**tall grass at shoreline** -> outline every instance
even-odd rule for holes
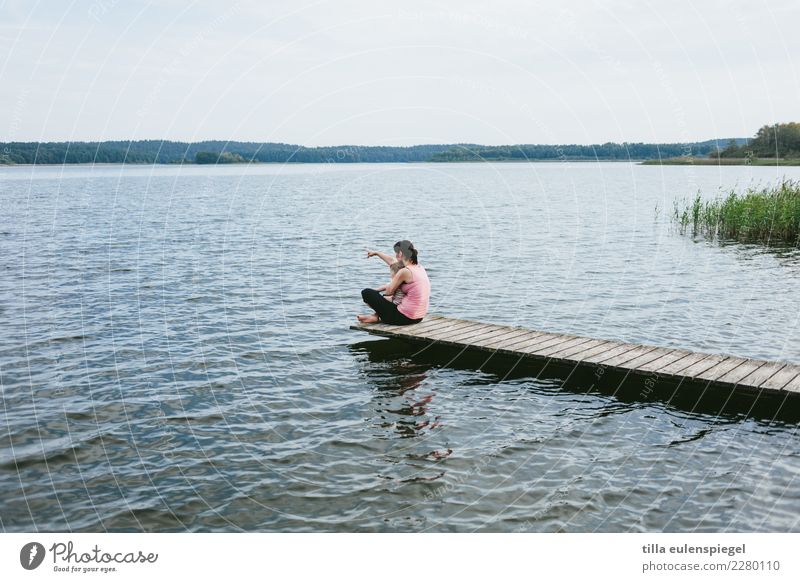
[[[693,200],[676,201],[672,218],[679,226],[682,234],[691,229],[692,234],[700,234],[712,238],[736,239],[741,241],[800,245],[800,181],[784,180],[780,184],[761,188],[749,187],[744,193],[730,192],[726,197],[708,201],[702,200],[699,192]]]

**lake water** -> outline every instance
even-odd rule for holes
[[[800,255],[796,251],[697,239],[676,232],[668,219],[676,199],[800,175],[800,168],[642,166],[624,163],[322,165],[193,167],[0,167],[0,530],[18,531],[800,531],[800,444],[796,402],[773,404],[686,401],[628,382],[624,390],[598,371],[571,378],[556,369],[533,373],[485,355],[425,349],[348,329],[358,313],[366,313],[359,290],[388,281],[388,269],[378,258],[364,259],[365,246],[389,252],[398,238],[413,239],[432,282],[431,313],[612,339],[800,363]]]

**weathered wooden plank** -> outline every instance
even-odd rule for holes
[[[559,353],[565,350],[585,344],[591,341],[591,338],[583,337],[576,337],[567,341],[545,347],[530,353],[541,357],[553,358],[555,354]]]
[[[397,331],[397,336],[414,340],[416,339],[423,340],[428,340],[434,342],[438,342],[443,337],[454,332],[449,328],[438,328],[427,331],[422,330],[418,332],[414,330],[402,331]]]
[[[594,357],[614,350],[623,344],[619,342],[612,341],[608,341],[600,345],[581,351],[570,356],[575,362],[581,362],[588,358]]]
[[[432,343],[437,343],[438,341],[435,335],[435,330],[427,333],[421,333],[416,334],[412,332],[398,332],[392,336],[413,341],[424,341]]]
[[[720,377],[727,373],[736,369],[740,366],[746,363],[746,359],[733,357],[729,357],[710,368],[696,375],[694,378],[700,380],[715,381]]]
[[[468,333],[464,335],[464,339],[470,337],[478,332],[491,331],[497,331],[505,329],[505,326],[483,323],[478,326],[468,331]]]
[[[377,323],[372,325],[373,329],[376,329],[382,331],[391,331],[397,326],[388,325],[390,324],[381,323]]]
[[[768,362],[761,360],[748,359],[745,363],[731,370],[716,378],[715,381],[722,383],[738,384],[741,380],[754,372]]]
[[[508,327],[505,332],[505,333],[498,337],[498,341],[501,341],[506,343],[510,343],[515,340],[515,338],[527,337],[532,333],[531,330],[523,328],[517,327]]]
[[[487,336],[492,336],[505,332],[504,326],[488,325],[483,326],[472,330],[468,330],[457,336],[449,339],[449,341],[454,341],[468,345],[473,343],[479,338],[483,337],[487,340]]]
[[[528,355],[531,355],[539,351],[544,350],[553,346],[561,344],[574,338],[573,337],[560,334],[552,334],[546,338],[540,338],[539,341],[532,342],[519,350]]]
[[[596,364],[601,364],[605,361],[615,356],[621,355],[634,349],[638,346],[631,344],[621,343],[612,349],[592,356],[585,357],[580,361]]]
[[[762,384],[776,373],[787,365],[785,362],[768,362],[755,371],[744,378],[740,382],[741,385],[745,385],[756,388]]]
[[[461,332],[474,329],[479,329],[484,328],[485,324],[477,322],[471,321],[460,321],[452,325],[448,326],[446,325],[442,327],[437,328],[437,332],[440,334],[449,332],[450,333]]]
[[[796,367],[799,371],[798,375],[782,388],[781,390],[796,393],[800,393],[800,368]]]
[[[566,347],[550,355],[551,358],[560,359],[570,359],[573,354],[579,353],[598,346],[608,343],[608,340],[593,339],[589,342]]]
[[[423,330],[427,332],[454,324],[442,318],[436,318],[438,319],[424,320],[420,323],[405,326],[401,326],[385,324],[370,324],[369,327],[378,326],[380,329],[392,331],[394,335],[420,334]]]
[[[639,366],[646,364],[661,358],[673,352],[675,349],[663,348],[655,348],[636,357],[631,360],[624,363],[621,367],[628,369],[639,369]]]
[[[509,328],[501,325],[492,327],[488,326],[485,327],[481,330],[476,330],[469,333],[460,340],[461,341],[466,344],[471,345],[478,341],[489,341],[487,340],[503,337],[509,333]]]
[[[510,350],[519,351],[526,348],[551,338],[558,337],[558,334],[540,332],[529,338],[516,341],[505,346],[505,349]]]
[[[486,344],[508,334],[508,329],[501,329],[499,330],[487,330],[487,332],[471,338],[467,340],[467,344],[482,348],[486,347]]]
[[[668,365],[673,364],[692,354],[686,350],[675,349],[667,353],[650,362],[639,364],[638,371],[643,372],[653,372]]]
[[[688,378],[694,379],[699,374],[707,370],[725,360],[728,356],[713,354],[706,354],[705,357],[680,371],[678,375]]]
[[[505,348],[509,350],[519,351],[524,348],[557,336],[556,334],[548,333],[540,333],[533,335],[529,338],[521,338],[513,343],[509,343]]]
[[[776,390],[781,390],[790,382],[795,379],[800,372],[800,368],[799,367],[789,364],[782,368],[760,385],[761,388],[766,388]]]
[[[477,322],[465,320],[455,320],[453,321],[446,321],[442,322],[444,326],[448,326],[451,330],[471,328],[485,325],[480,322]]]
[[[355,329],[369,331],[378,331],[391,332],[394,334],[407,332],[409,330],[424,327],[428,327],[435,323],[439,325],[450,320],[441,316],[431,316],[425,318],[421,323],[404,326],[400,326],[383,323],[368,324],[368,327],[363,324],[355,324],[350,326],[351,329]]]
[[[399,326],[403,329],[398,329],[398,333],[403,333],[415,336],[420,336],[434,332],[441,333],[446,330],[451,331],[462,328],[470,322],[456,322],[439,319],[430,321],[424,321],[418,324],[407,326]]]
[[[603,360],[597,363],[605,366],[618,367],[627,367],[627,362],[646,354],[656,349],[654,346],[638,346],[633,349],[612,357]]]
[[[533,339],[534,336],[540,335],[530,330],[522,329],[517,329],[514,331],[504,335],[489,342],[485,347],[497,349],[508,349],[508,346],[515,344],[526,339]]]
[[[463,336],[471,332],[485,329],[484,325],[478,324],[464,324],[460,324],[452,328],[445,329],[438,331],[434,331],[431,336],[434,339],[441,341],[456,341]]]
[[[533,344],[524,348],[519,351],[528,355],[536,355],[540,351],[546,348],[562,344],[575,338],[574,336],[560,335],[556,335],[556,336],[547,340]]]
[[[700,353],[691,353],[686,357],[675,361],[653,370],[656,374],[673,375],[677,375],[690,366],[706,358],[708,354]]]

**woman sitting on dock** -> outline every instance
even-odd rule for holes
[[[426,271],[418,262],[418,252],[411,241],[403,240],[394,244],[395,257],[376,251],[367,250],[367,257],[378,256],[391,266],[395,261],[401,261],[404,266],[395,274],[390,283],[385,286],[383,293],[388,296],[393,295],[398,288],[406,294],[399,306],[386,299],[379,290],[369,288],[362,290],[362,298],[376,313],[371,315],[357,315],[358,320],[362,323],[375,323],[380,322],[396,325],[408,325],[420,322],[427,313],[430,293],[430,284]]]

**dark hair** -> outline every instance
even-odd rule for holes
[[[403,260],[407,260],[413,264],[418,264],[418,252],[411,241],[407,240],[402,240],[394,243],[394,249],[396,253],[398,250],[402,251]]]

